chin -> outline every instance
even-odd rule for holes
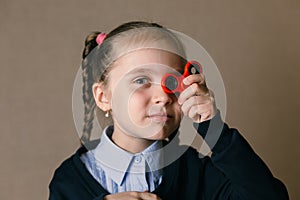
[[[175,130],[163,130],[147,138],[147,139],[152,140],[164,140],[168,139],[171,134],[176,130],[178,129],[173,129]]]

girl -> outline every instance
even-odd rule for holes
[[[83,146],[57,169],[50,184],[50,200],[67,199],[95,199],[146,199],[183,199],[192,200],[205,199],[209,200],[218,199],[288,199],[288,195],[285,187],[278,179],[274,178],[265,164],[254,152],[238,131],[230,128],[222,122],[219,112],[216,108],[213,93],[207,88],[203,74],[192,74],[183,79],[186,88],[178,95],[166,93],[160,85],[164,74],[182,74],[187,61],[183,47],[173,33],[167,29],[155,23],[139,22],[129,22],[118,27],[107,35],[98,32],[87,36],[82,65],[84,85],[83,90],[83,97],[85,104],[85,124],[82,137]],[[206,135],[213,135],[220,131],[220,137],[215,145],[207,141],[212,150],[212,155],[200,158],[198,152],[191,147],[185,148],[179,145],[177,136],[182,116],[187,116],[193,120],[195,129],[204,139]],[[113,120],[100,120],[101,126],[105,127],[100,141],[89,141],[94,113],[94,108],[99,108],[100,114]]]

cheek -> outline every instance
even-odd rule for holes
[[[182,111],[181,112],[181,107],[177,101],[177,99],[176,99],[173,104],[174,113],[175,111],[177,115],[181,115]]]
[[[175,106],[174,104],[175,121],[176,125],[179,125],[183,116],[183,111],[182,113],[181,107],[177,102]]]
[[[146,92],[141,92],[135,91],[129,96],[128,100],[128,104],[129,112],[133,111],[136,112],[143,113],[147,106],[147,94],[144,93]]]

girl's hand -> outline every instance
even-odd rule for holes
[[[208,89],[203,74],[194,74],[187,77],[183,80],[183,83],[188,86],[180,95],[178,99],[178,102],[181,106],[181,108],[184,114],[185,115],[189,117],[195,122],[199,123],[210,119],[213,118],[216,113],[216,108],[214,96],[213,92]]]
[[[122,192],[114,194],[111,194],[104,197],[104,200],[161,200],[157,195],[152,193],[146,192],[139,192],[131,191],[129,192]]]

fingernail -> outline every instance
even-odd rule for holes
[[[188,83],[188,82],[187,78],[185,78],[184,77],[183,82],[186,86]]]

